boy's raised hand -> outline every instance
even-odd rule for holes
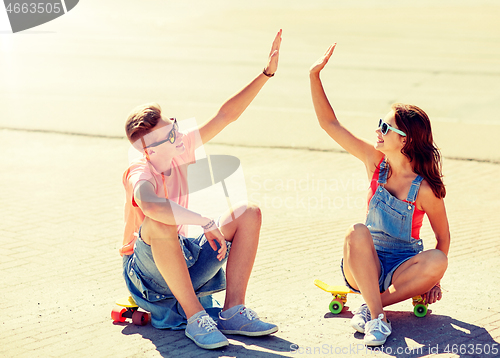
[[[316,74],[318,73],[325,67],[329,60],[336,46],[336,42],[335,44],[329,46],[329,47],[323,56],[321,57],[311,66],[310,71],[311,74]]]
[[[282,30],[280,29],[277,34],[273,42],[272,47],[270,52],[267,66],[264,68],[264,72],[268,75],[272,75],[276,72],[278,67],[279,51],[281,43],[281,40]]]

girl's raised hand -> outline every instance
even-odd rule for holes
[[[329,47],[323,56],[321,57],[311,66],[310,71],[311,74],[316,74],[320,72],[325,66],[328,62],[336,46],[336,42],[335,44],[329,46]]]

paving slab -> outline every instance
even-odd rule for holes
[[[129,323],[113,323],[109,316],[115,300],[127,294],[121,274],[121,260],[117,250],[121,243],[124,194],[121,185],[121,174],[127,163],[127,140],[23,131],[1,130],[0,183],[3,189],[0,199],[1,230],[0,299],[4,304],[0,324],[0,357],[244,357],[355,356],[420,357],[450,351],[443,356],[491,356],[500,345],[500,305],[498,299],[500,287],[500,245],[498,241],[500,198],[498,186],[494,185],[500,176],[500,164],[444,158],[444,174],[448,192],[446,202],[452,237],[448,270],[442,282],[445,292],[442,300],[430,307],[430,313],[424,318],[415,318],[410,300],[387,308],[394,330],[383,351],[367,350],[362,345],[362,335],[353,332],[349,325],[350,312],[363,302],[358,295],[348,299],[349,309],[336,316],[329,313],[330,295],[314,286],[313,279],[319,278],[329,283],[342,283],[339,267],[343,235],[348,226],[364,220],[366,192],[363,180],[364,168],[354,157],[341,152],[212,145],[205,147],[208,154],[229,154],[240,158],[249,198],[260,205],[263,215],[260,246],[248,290],[247,304],[257,310],[260,316],[279,325],[280,331],[270,337],[256,338],[230,336],[230,347],[215,351],[202,351],[185,337],[183,331],[156,330],[151,326],[137,327]],[[426,248],[434,245],[431,228],[426,220],[421,232]],[[223,293],[216,297],[222,302]]]

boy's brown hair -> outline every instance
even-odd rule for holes
[[[128,117],[125,125],[125,129],[127,137],[131,143],[133,143],[140,138],[145,135],[149,133],[158,123],[161,118],[161,108],[159,104],[155,103],[146,103],[148,104],[141,105],[133,109],[130,113]]]

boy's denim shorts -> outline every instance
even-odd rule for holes
[[[123,257],[124,276],[128,289],[139,307],[151,312],[151,323],[157,328],[182,328],[186,321],[185,313],[171,291],[157,267],[154,261],[151,246],[145,243],[140,236],[140,231],[132,255]],[[179,234],[178,238],[189,272],[193,287],[201,303],[206,309],[213,308],[214,302],[210,294],[224,290],[226,286],[225,275],[223,268],[229,254],[231,243],[226,241],[227,251],[225,258],[219,262],[217,258],[217,252],[212,249],[204,234],[194,238],[186,238]],[[221,246],[216,242],[217,248]]]

